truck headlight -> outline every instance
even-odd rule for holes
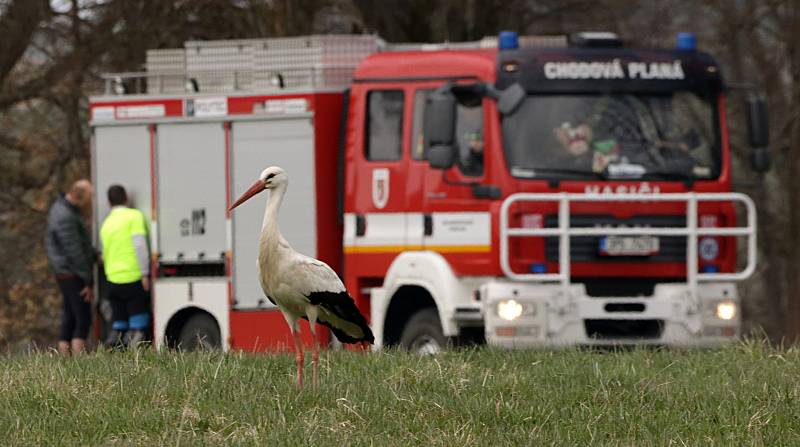
[[[521,303],[513,299],[506,300],[502,300],[497,303],[497,315],[501,318],[508,321],[514,320],[523,315],[527,315],[534,314],[535,309],[533,303]]]
[[[731,320],[736,317],[737,313],[737,306],[735,302],[727,300],[729,301],[719,301],[716,305],[715,313],[716,317],[722,320]]]

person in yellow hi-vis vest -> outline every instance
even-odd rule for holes
[[[111,209],[100,229],[100,237],[105,275],[108,282],[108,297],[112,311],[112,329],[106,339],[106,345],[117,347],[126,345],[132,346],[147,339],[150,322],[149,296],[150,288],[150,268],[147,229],[145,218],[141,211],[128,207],[128,200],[126,190],[121,185],[111,185],[108,190],[108,198]]]

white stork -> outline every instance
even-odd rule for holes
[[[267,201],[259,243],[259,253],[257,261],[261,286],[268,299],[279,307],[288,324],[294,340],[296,357],[298,386],[302,386],[304,359],[297,323],[299,318],[308,320],[312,335],[312,384],[317,385],[319,349],[314,325],[318,322],[330,328],[340,342],[347,343],[374,342],[374,336],[337,274],[325,263],[296,252],[281,235],[278,226],[277,215],[288,186],[288,176],[282,168],[273,166],[264,170],[257,181],[230,206],[230,211],[257,194],[267,189],[272,190]]]

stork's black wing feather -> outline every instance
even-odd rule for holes
[[[358,327],[363,335],[359,336],[355,334],[347,334],[343,328],[336,327],[330,322],[318,317],[318,322],[331,329],[338,340],[343,343],[352,343],[365,342],[374,343],[374,337],[372,332],[367,324],[366,320],[356,306],[352,297],[345,291],[335,292],[324,291],[320,292],[312,292],[307,296],[312,305],[318,305],[339,319],[347,322]]]

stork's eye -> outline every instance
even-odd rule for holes
[[[269,180],[275,176],[276,174],[274,173],[272,173],[268,175],[265,179],[265,180]]]

